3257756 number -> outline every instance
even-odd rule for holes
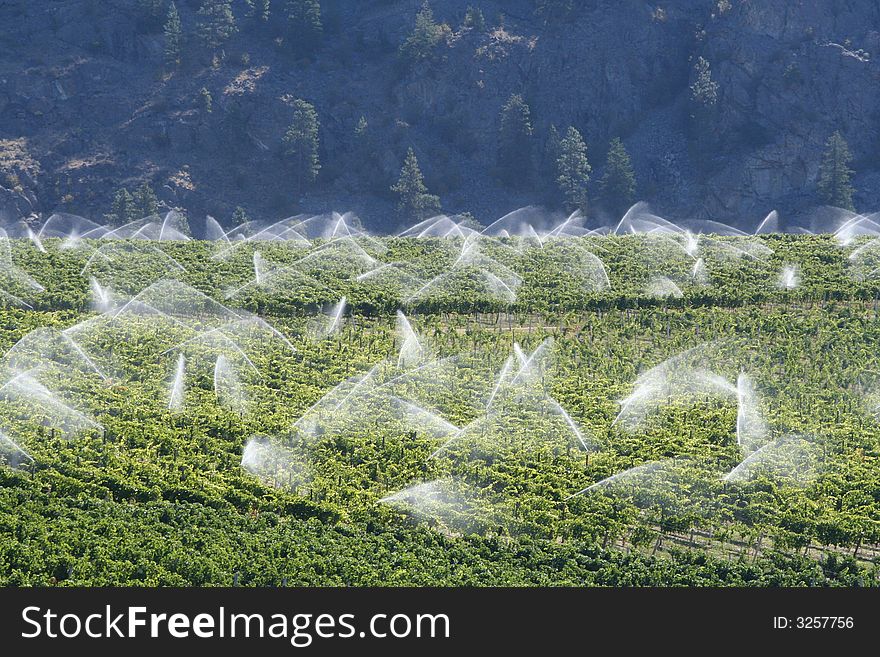
[[[799,629],[850,629],[854,627],[854,619],[851,617],[819,616],[809,616],[805,617],[796,617],[795,622],[795,627]]]

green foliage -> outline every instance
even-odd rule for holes
[[[560,146],[562,139],[555,124],[551,124],[546,138],[543,147],[540,159],[540,171],[542,183],[546,190],[556,190],[557,164],[561,153]]]
[[[233,226],[239,226],[246,223],[250,221],[250,218],[245,209],[241,206],[237,206],[234,211],[231,218],[231,222]]]
[[[693,81],[690,86],[691,98],[692,103],[698,108],[707,109],[714,107],[717,102],[718,92],[718,83],[713,80],[709,62],[701,56],[699,56],[693,68]]]
[[[293,162],[294,174],[296,179],[297,189],[302,189],[304,185],[314,182],[321,167],[319,160],[319,122],[317,113],[313,105],[302,99],[296,99],[293,104],[294,113],[291,124],[283,138],[285,153]]]
[[[587,187],[590,177],[591,167],[587,158],[587,147],[578,130],[570,125],[559,147],[560,153],[557,162],[557,175],[556,182],[563,195],[566,208],[570,211],[578,209],[586,211],[588,192]]]
[[[238,31],[230,0],[204,0],[198,12],[198,18],[196,30],[199,38],[205,47],[211,50],[217,50]]]
[[[11,260],[47,288],[32,299],[34,308],[0,307],[0,347],[4,352],[32,329],[95,323],[89,308],[89,275],[125,296],[169,274],[165,253],[183,266],[172,274],[220,302],[263,315],[296,349],[256,336],[239,338],[260,372],[245,380],[250,404],[244,412],[225,409],[212,386],[210,348],[189,352],[186,406],[174,415],[164,402],[176,346],[194,335],[190,328],[140,315],[101,334],[70,333],[102,364],[114,364],[107,381],[73,368],[42,368],[40,380],[104,426],[67,440],[4,397],[0,408],[4,429],[34,456],[34,465],[18,471],[0,463],[0,586],[132,586],[287,585],[877,586],[880,548],[880,423],[858,393],[866,374],[880,372],[878,306],[880,280],[853,278],[851,254],[867,240],[842,248],[830,235],[730,237],[700,243],[710,280],[682,285],[682,299],[647,299],[642,288],[661,263],[666,275],[687,276],[693,259],[674,245],[657,260],[667,241],[644,235],[577,238],[538,246],[515,237],[481,243],[480,248],[523,276],[516,303],[498,305],[475,291],[405,308],[414,328],[438,356],[462,364],[454,388],[428,377],[413,386],[397,380],[395,394],[422,390],[456,426],[466,427],[482,414],[487,390],[517,342],[529,353],[546,338],[554,338],[556,359],[543,370],[537,387],[550,392],[600,447],[592,454],[535,440],[551,425],[542,411],[515,418],[493,444],[460,447],[464,459],[428,458],[441,442],[429,431],[401,431],[390,419],[357,414],[343,433],[334,433],[341,411],[321,418],[327,430],[307,440],[290,425],[340,382],[398,354],[394,314],[401,303],[400,290],[385,282],[364,282],[330,267],[316,273],[327,289],[284,284],[227,300],[227,291],[252,281],[254,254],[286,266],[323,251],[326,240],[307,247],[277,241],[247,243],[220,259],[216,242],[156,242],[141,250],[133,243],[83,239],[76,249],[57,238],[46,238],[41,252],[28,240],[9,240]],[[621,429],[613,420],[638,375],[671,356],[705,343],[729,345],[723,352],[737,361],[707,364],[731,380],[745,367],[764,396],[763,412],[772,429],[816,436],[825,464],[817,480],[809,486],[787,485],[764,475],[746,483],[722,482],[719,476],[743,458],[736,436],[737,401],[701,397],[669,403],[639,429]],[[450,476],[464,480],[489,500],[461,511],[467,532],[377,502],[414,483]],[[425,277],[446,271],[459,252],[461,240],[383,238],[358,242],[382,263],[408,262]],[[619,471],[674,455],[693,459],[669,489],[568,496]],[[272,435],[291,457],[260,478],[241,469],[243,446],[253,434]],[[569,249],[602,254],[611,287],[590,290],[557,258]],[[321,341],[310,338],[306,329],[320,305],[346,295],[353,309],[340,332]],[[798,265],[804,282],[795,290],[779,290],[773,282],[783,262]],[[755,243],[773,250],[766,258],[731,258],[722,245],[745,247]],[[126,250],[127,258],[107,261],[93,254],[108,245]],[[493,459],[478,458],[483,447],[497,450]]]
[[[268,22],[271,12],[271,0],[245,0],[247,8],[247,16],[250,18],[257,18],[263,22]]]
[[[123,225],[158,213],[158,200],[152,188],[145,180],[133,193],[124,188],[117,190],[112,201],[111,210],[105,217],[110,224]]]
[[[835,131],[827,141],[819,171],[818,189],[821,200],[825,204],[847,209],[854,210],[853,199],[854,190],[850,180],[853,171],[849,167],[852,157],[847,143],[839,131]]]
[[[106,220],[112,224],[122,225],[140,218],[137,214],[134,204],[133,198],[130,192],[124,188],[118,190],[115,194],[112,202],[110,214],[105,215]]]
[[[414,29],[401,45],[399,52],[401,58],[406,64],[411,65],[428,59],[433,56],[437,46],[446,38],[450,31],[449,26],[434,22],[433,12],[427,0],[423,4],[416,16]]]
[[[498,143],[498,154],[497,158],[499,170],[502,180],[511,185],[521,185],[530,179],[532,168],[532,132],[530,108],[519,94],[512,94],[501,109]]]
[[[355,128],[355,136],[357,140],[365,140],[369,134],[368,129],[369,127],[368,122],[365,116],[361,114]]]
[[[170,4],[164,27],[164,54],[165,62],[168,67],[174,67],[180,64],[180,60],[182,33],[181,23],[176,4],[172,1]]]
[[[286,37],[291,47],[292,51],[301,56],[313,53],[319,47],[323,33],[323,26],[321,18],[321,9],[319,0],[287,0],[285,9],[287,24]]]
[[[213,100],[212,96],[210,92],[206,87],[202,87],[199,93],[199,101],[201,109],[204,114],[208,114],[212,113],[213,109]]]
[[[390,188],[399,196],[398,211],[401,217],[406,220],[413,219],[422,220],[438,213],[440,209],[440,202],[438,196],[429,194],[423,179],[416,156],[412,148],[409,148],[397,183]]]
[[[156,215],[158,212],[158,198],[148,182],[144,181],[133,193],[133,203],[141,217]]]
[[[477,32],[481,32],[485,30],[486,25],[484,16],[482,10],[478,7],[468,6],[466,10],[462,25],[465,28],[471,29]]]
[[[603,199],[606,205],[612,210],[620,214],[634,202],[636,189],[636,181],[629,155],[620,139],[615,137],[610,142],[606,160],[605,171],[600,183]]]
[[[691,109],[689,129],[692,140],[691,147],[691,155],[698,170],[698,174],[702,177],[709,168],[712,153],[718,137],[716,126],[718,91],[719,84],[713,80],[709,63],[705,58],[699,57],[694,66],[692,73],[692,82],[690,86],[690,101]]]

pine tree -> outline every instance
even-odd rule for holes
[[[418,161],[412,148],[409,148],[397,183],[391,187],[391,190],[399,195],[398,210],[402,219],[415,219],[420,221],[439,212],[441,207],[438,196],[429,194],[419,167]]]
[[[302,56],[313,52],[319,47],[323,32],[323,27],[321,17],[321,9],[319,0],[288,0],[286,5],[287,33],[287,38],[293,52]]]
[[[139,218],[136,211],[133,197],[129,191],[121,187],[115,194],[111,206],[111,213],[105,216],[109,223],[117,225],[123,225]]]
[[[414,64],[427,59],[431,57],[436,47],[449,31],[448,26],[436,23],[433,16],[433,12],[427,0],[423,4],[416,16],[415,25],[413,30],[400,47],[399,53],[402,59],[408,64]]]
[[[690,85],[691,97],[692,101],[696,104],[705,107],[710,107],[716,105],[717,99],[718,83],[713,80],[709,62],[701,56],[700,56],[694,66],[694,82]]]
[[[466,10],[462,26],[465,28],[469,28],[477,32],[481,32],[485,30],[485,19],[483,13],[480,8],[468,6]]]
[[[590,179],[591,167],[587,159],[587,147],[579,131],[573,127],[569,127],[565,136],[560,143],[560,154],[557,163],[557,184],[563,195],[566,208],[571,212],[577,209],[586,210],[587,200],[587,184]]]
[[[366,117],[363,115],[361,115],[355,128],[355,134],[358,139],[363,139],[368,133],[368,123]]]
[[[238,31],[230,0],[205,0],[198,11],[197,34],[207,48],[215,50],[221,46]]]
[[[259,8],[260,10],[259,15],[260,19],[264,22],[268,22],[270,15],[270,0],[259,0]]]
[[[208,114],[212,113],[213,109],[213,101],[212,96],[209,90],[205,86],[199,91],[199,96],[201,107],[203,113]]]
[[[145,181],[136,189],[132,197],[134,208],[136,208],[136,214],[140,217],[152,216],[158,214],[159,209],[158,204],[158,198],[150,185]]]
[[[835,131],[827,141],[825,150],[820,168],[818,186],[820,198],[826,204],[854,211],[853,198],[854,190],[850,181],[853,172],[849,167],[852,157],[847,143],[839,131]]]
[[[690,104],[691,108],[689,130],[692,141],[691,146],[691,155],[698,171],[701,176],[709,169],[710,161],[710,154],[715,151],[717,136],[714,126],[718,96],[718,83],[713,80],[709,62],[700,56],[694,66],[692,76],[693,81],[690,87]]]
[[[239,226],[248,222],[250,219],[245,209],[241,206],[237,206],[234,211],[232,215],[231,221],[233,226]]]
[[[605,172],[600,182],[603,200],[610,209],[617,213],[621,213],[633,203],[635,197],[636,183],[635,176],[629,155],[620,139],[615,137],[610,142],[606,160]]]
[[[285,149],[285,154],[291,158],[294,164],[295,175],[297,180],[297,188],[301,190],[305,183],[312,183],[316,178],[321,167],[319,161],[319,122],[317,113],[313,105],[301,99],[296,99],[294,103],[294,113],[292,122],[283,138]]]
[[[248,8],[247,13],[247,18],[257,18],[264,22],[268,21],[270,14],[270,0],[245,0],[246,4]]]
[[[512,94],[501,110],[498,151],[498,161],[499,171],[503,180],[509,184],[521,185],[529,179],[531,170],[532,150],[532,129],[530,113],[530,109],[520,94]]]
[[[176,67],[180,62],[180,56],[182,33],[181,23],[176,4],[172,1],[169,8],[164,28],[164,37],[165,41],[164,54],[166,65],[170,67]]]
[[[555,124],[551,124],[548,133],[541,156],[540,163],[541,169],[540,173],[542,182],[549,190],[555,188],[556,182],[556,168],[560,153],[561,137]]]

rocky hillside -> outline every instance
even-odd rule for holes
[[[816,183],[824,142],[839,129],[852,149],[856,206],[863,211],[879,207],[878,112],[880,105],[880,2],[861,0],[681,0],[651,3],[634,0],[584,0],[560,15],[537,12],[533,0],[434,0],[434,19],[449,26],[429,58],[411,65],[401,60],[398,49],[413,27],[420,0],[321,0],[323,35],[308,53],[292,53],[283,25],[283,0],[271,0],[269,21],[248,18],[245,0],[231,3],[239,31],[219,48],[207,48],[197,38],[198,0],[177,0],[184,35],[179,67],[165,63],[165,2],[158,21],[145,16],[144,0],[0,0],[0,208],[5,220],[61,210],[98,218],[108,212],[115,190],[149,181],[164,204],[187,208],[194,218],[208,213],[228,223],[235,207],[242,206],[252,218],[282,217],[299,211],[354,210],[373,228],[390,230],[399,223],[391,190],[408,147],[415,148],[429,191],[439,195],[445,212],[469,211],[484,222],[527,203],[558,204],[558,195],[540,176],[512,187],[498,180],[496,160],[500,108],[512,93],[521,93],[530,106],[536,152],[540,152],[551,125],[577,127],[586,140],[595,183],[600,177],[609,140],[619,135],[632,157],[640,197],[671,218],[698,216],[752,226],[774,207],[786,218],[817,202]],[[297,97],[311,102],[319,113],[321,170],[315,183],[297,190],[282,143]],[[710,121],[695,122],[691,97],[695,62],[701,57],[709,63],[718,94]],[[462,26],[468,4],[480,8],[486,23],[479,28]],[[371,145],[367,156],[355,133],[363,116]]]

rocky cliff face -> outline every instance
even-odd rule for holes
[[[397,225],[389,192],[408,146],[414,146],[429,185],[449,212],[471,211],[485,222],[525,203],[554,202],[553,190],[540,183],[510,190],[494,174],[499,109],[511,93],[522,93],[531,107],[538,147],[552,125],[577,127],[585,137],[597,181],[609,139],[620,135],[633,158],[641,196],[670,218],[705,217],[752,226],[774,207],[790,216],[817,202],[815,186],[823,143],[839,128],[854,151],[858,208],[877,209],[880,44],[880,3],[861,0],[681,0],[652,3],[629,0],[577,2],[572,18],[550,24],[535,14],[532,1],[436,0],[434,15],[453,29],[431,60],[408,69],[400,65],[396,49],[410,31],[420,1],[322,1],[325,29],[322,47],[311,59],[295,60],[279,45],[275,20],[264,26],[244,19],[244,3],[233,3],[241,30],[214,60],[192,37],[198,1],[178,0],[187,37],[181,67],[168,74],[163,65],[161,29],[145,26],[136,0],[0,0],[0,211],[6,219],[60,209],[96,217],[107,211],[114,190],[149,180],[164,203],[226,220],[239,204],[253,217],[278,217],[300,211],[355,209],[372,227],[389,229]],[[300,196],[294,194],[281,145],[297,97],[313,102],[320,116],[322,170],[316,185]],[[696,140],[689,101],[692,70],[697,56],[708,60],[719,91],[713,118]],[[368,183],[358,165],[354,129],[362,115],[368,122],[374,156]],[[479,6],[486,18],[485,31],[460,28],[467,5]],[[212,111],[207,113],[199,100],[202,87],[212,94]]]

